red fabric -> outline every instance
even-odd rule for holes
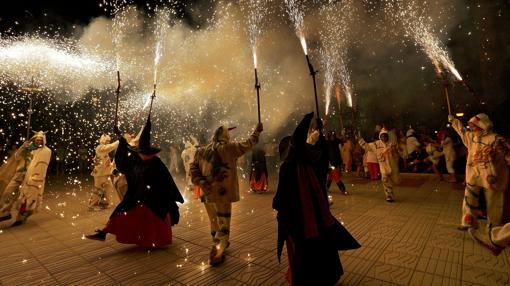
[[[193,190],[194,196],[195,199],[199,199],[200,197],[200,187],[196,185]]]
[[[324,226],[331,226],[335,224],[335,219],[332,215],[329,209],[329,205],[322,191],[314,171],[311,167],[299,165],[298,168],[299,190],[302,210],[305,238],[317,237],[319,235],[318,228],[318,221],[321,220]],[[320,217],[316,218],[316,208],[319,208]],[[319,204],[315,207],[313,198]]]
[[[378,163],[374,163],[368,162],[367,164],[369,169],[370,177],[370,179],[375,180],[379,179],[378,178],[379,169],[379,165]]]
[[[171,219],[169,213],[166,217],[165,221],[153,213],[149,208],[144,205],[139,205],[126,212],[121,213],[111,218],[110,219],[103,231],[116,235],[116,240],[121,243],[128,244],[135,244],[144,247],[159,247],[168,245],[172,243]]]
[[[250,189],[256,192],[267,192],[268,190],[268,185],[267,180],[265,174],[262,174],[259,179],[258,181],[254,178],[257,176],[252,176],[250,182]]]
[[[339,169],[337,168],[334,169],[329,171],[327,181],[332,181],[333,179],[336,183],[337,182],[341,181],[341,173]]]

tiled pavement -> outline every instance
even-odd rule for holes
[[[9,285],[287,285],[284,276],[287,266],[286,258],[279,264],[276,258],[276,229],[275,214],[271,208],[274,192],[260,195],[247,192],[246,182],[242,182],[242,200],[233,206],[231,244],[225,263],[217,267],[207,266],[210,241],[207,216],[202,205],[191,199],[181,206],[181,223],[173,229],[174,243],[166,249],[151,250],[120,244],[111,236],[104,242],[84,240],[84,236],[106,222],[111,210],[87,212],[86,203],[90,180],[76,184],[71,177],[66,185],[49,180],[43,210],[30,218],[26,225],[0,231],[0,285]],[[363,246],[358,250],[342,252],[341,257],[345,272],[338,285],[510,285],[510,250],[506,251],[496,258],[472,241],[468,233],[456,230],[460,215],[460,204],[462,197],[462,186],[437,181],[432,175],[409,175],[405,175],[402,185],[396,188],[397,203],[389,204],[384,201],[380,183],[349,177],[344,178],[351,195],[345,196],[334,190],[330,193],[334,200],[332,211]]]

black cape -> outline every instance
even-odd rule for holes
[[[176,202],[184,203],[184,200],[167,168],[159,157],[155,156],[148,160],[142,160],[137,153],[128,149],[127,141],[121,137],[115,157],[116,168],[125,175],[128,185],[128,189],[123,199],[115,209],[110,217],[112,217],[120,213],[128,211],[137,205],[144,204],[159,217],[164,220],[169,213],[172,225],[177,224],[180,218],[178,207]]]
[[[334,285],[339,279],[343,273],[338,251],[360,248],[359,244],[345,228],[333,217],[334,224],[327,225],[324,218],[320,213],[320,209],[330,211],[325,199],[318,200],[316,196],[322,193],[322,183],[319,177],[311,178],[321,184],[315,187],[307,185],[305,190],[311,193],[312,201],[305,204],[301,203],[300,185],[303,181],[298,175],[299,170],[307,168],[312,169],[316,172],[309,172],[310,177],[317,173],[317,160],[317,149],[323,148],[323,144],[316,149],[310,149],[306,143],[308,127],[313,117],[313,113],[306,115],[294,132],[288,150],[288,154],[280,168],[277,192],[273,200],[273,209],[277,210],[278,232],[277,254],[279,260],[285,243],[291,240],[294,247],[294,257],[291,271],[293,285]],[[314,237],[306,237],[304,226],[304,216],[310,215],[310,211],[314,213],[316,219],[315,223],[318,229],[318,235]],[[312,206],[312,209],[303,209],[304,205]],[[319,171],[319,175],[323,174]]]

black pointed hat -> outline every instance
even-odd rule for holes
[[[137,146],[134,146],[128,145],[128,148],[133,151],[141,154],[148,155],[153,155],[158,153],[162,150],[161,149],[151,146],[150,142],[151,122],[150,117],[150,113],[149,115],[146,122],[146,123],[142,132]]]

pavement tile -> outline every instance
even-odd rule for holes
[[[56,180],[49,184],[43,209],[22,226],[0,230],[0,252],[1,256],[0,285],[215,285],[286,285],[285,276],[288,266],[285,247],[280,264],[276,255],[276,212],[271,209],[272,193],[260,195],[246,191],[247,183],[241,180],[241,201],[234,204],[231,226],[231,246],[226,252],[226,262],[214,267],[208,266],[208,256],[211,245],[209,222],[202,203],[196,200],[189,200],[180,207],[181,223],[173,228],[173,245],[159,249],[146,249],[118,243],[112,235],[104,242],[85,240],[84,235],[105,224],[113,209],[90,213],[86,205],[92,180],[87,177],[78,189],[74,184],[64,186]],[[436,181],[432,175],[405,175],[402,185],[396,187],[397,203],[391,204],[385,203],[380,181],[371,182],[345,175],[344,180],[351,194],[345,197],[334,187],[329,191],[334,201],[331,211],[362,245],[361,249],[340,252],[345,273],[337,285],[510,285],[510,251],[506,250],[496,258],[473,241],[467,233],[456,229],[461,214],[462,186]],[[273,191],[276,182],[271,181],[270,186]]]

